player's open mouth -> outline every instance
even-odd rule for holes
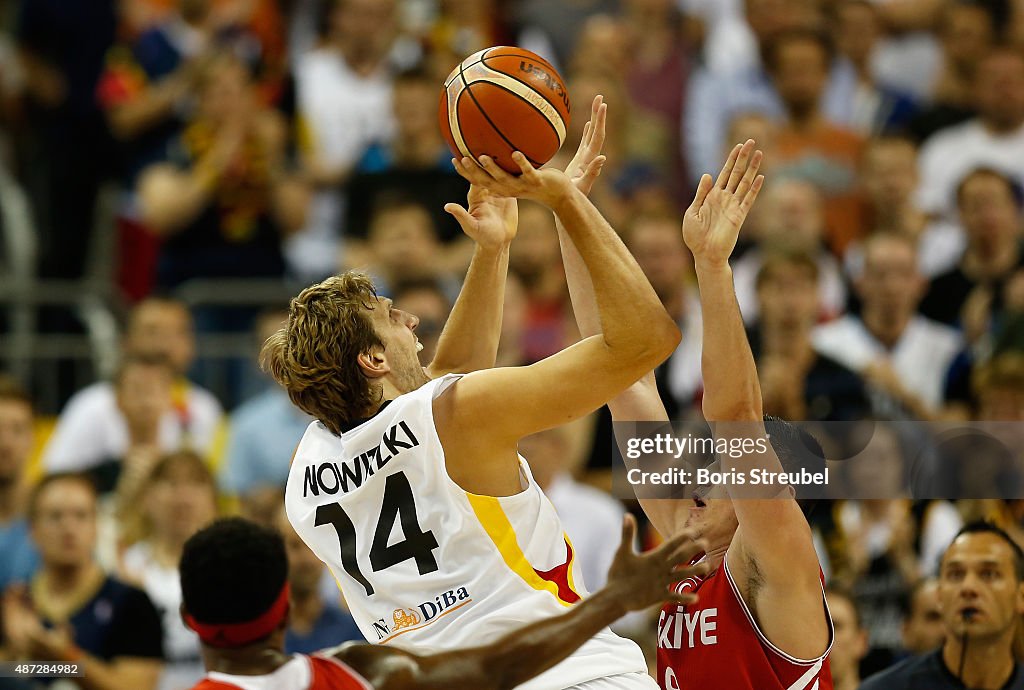
[[[424,349],[424,345],[417,338],[416,341],[416,352],[420,352]]]

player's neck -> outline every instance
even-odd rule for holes
[[[207,671],[239,676],[259,676],[271,674],[291,660],[291,656],[284,653],[282,647],[264,642],[257,646],[251,646],[239,649],[217,649],[204,645],[202,649],[204,664]]]
[[[716,571],[721,567],[730,545],[731,544],[727,543],[722,545],[711,547],[705,552],[706,558],[712,572]]]
[[[996,638],[969,638],[967,642],[967,655],[963,665],[963,675],[960,679],[964,686],[973,690],[997,690],[1003,688],[1012,675],[1015,667],[1012,651],[1013,630]],[[961,659],[963,648],[960,640],[954,636],[950,636],[942,648],[942,660],[948,670],[956,676],[961,666]]]

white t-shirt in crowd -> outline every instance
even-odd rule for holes
[[[392,107],[392,76],[386,64],[369,76],[362,76],[352,71],[341,54],[332,48],[320,48],[307,53],[299,59],[295,74],[299,117],[308,148],[330,168],[354,166],[371,143],[390,141],[394,131]],[[318,278],[337,272],[340,243],[339,230],[343,221],[344,199],[337,189],[326,189],[315,193],[308,212],[306,227],[286,240],[285,253],[290,269],[302,278]]]
[[[1009,133],[997,135],[991,132],[976,118],[964,123],[941,130],[926,141],[919,156],[920,183],[918,190],[918,206],[927,213],[940,215],[956,223],[956,189],[965,176],[979,167],[990,167],[1010,175],[1019,182],[1024,180],[1024,125]]]
[[[746,252],[734,265],[734,282],[738,302],[745,324],[750,325],[755,324],[759,317],[756,281],[764,261],[764,254],[756,248]],[[847,295],[840,267],[836,259],[823,249],[816,257],[819,274],[819,295],[820,311],[823,318],[830,319],[845,311]]]
[[[88,470],[110,460],[122,458],[128,447],[129,439],[127,426],[117,405],[114,387],[110,382],[97,382],[75,393],[65,406],[44,452],[43,460],[47,473]],[[182,409],[169,411],[161,420],[159,434],[161,449],[168,452],[185,448],[191,448],[202,454],[210,453],[223,415],[222,407],[216,397],[206,390],[189,382]]]
[[[890,351],[869,332],[859,317],[847,315],[830,323],[817,327],[813,334],[814,347],[820,353],[837,361],[855,372],[860,372],[877,359],[887,359],[904,387],[916,395],[930,408],[938,408],[943,402],[945,376],[953,360],[963,347],[962,335],[954,329],[919,315],[912,317],[896,345]]]
[[[164,637],[163,644],[166,661],[156,690],[180,690],[196,684],[204,676],[205,671],[201,656],[198,636],[183,623],[180,613],[182,596],[178,569],[165,567],[155,560],[151,545],[146,542],[139,542],[126,550],[123,556],[124,572],[142,587],[153,603],[161,618]]]

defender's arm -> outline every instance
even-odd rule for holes
[[[606,585],[602,590],[574,605],[566,613],[518,629],[488,645],[430,656],[419,656],[384,646],[350,645],[333,653],[361,674],[379,690],[503,690],[513,688],[552,667],[569,656],[585,642],[629,611],[641,610],[666,600],[692,604],[697,597],[668,592],[668,586],[682,578],[705,572],[706,565],[688,566],[689,561],[705,546],[693,541],[689,534],[682,534],[651,552],[640,555],[633,553],[635,522],[628,516],[624,522],[623,537]]]

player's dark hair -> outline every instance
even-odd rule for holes
[[[77,472],[62,472],[45,475],[34,487],[29,495],[27,515],[29,522],[34,522],[37,517],[39,504],[43,496],[53,485],[63,482],[77,483],[87,489],[94,499],[98,499],[98,491],[96,483],[90,475]]]
[[[817,439],[808,432],[789,422],[766,414],[764,420],[765,431],[769,434],[770,442],[785,472],[790,473],[799,473],[802,468],[811,473],[822,473],[826,470],[825,453]],[[811,498],[798,498],[798,503],[805,517],[810,517],[819,500]]]
[[[1024,581],[1024,549],[1004,530],[993,523],[986,521],[974,521],[961,528],[953,539],[953,543],[962,536],[976,534],[992,534],[1004,541],[1011,548],[1015,574],[1018,581]]]
[[[179,567],[184,609],[196,620],[205,624],[227,624],[250,622],[266,612],[279,597],[287,577],[288,563],[283,540],[279,533],[241,518],[230,518],[217,521],[193,535],[185,544]]]

